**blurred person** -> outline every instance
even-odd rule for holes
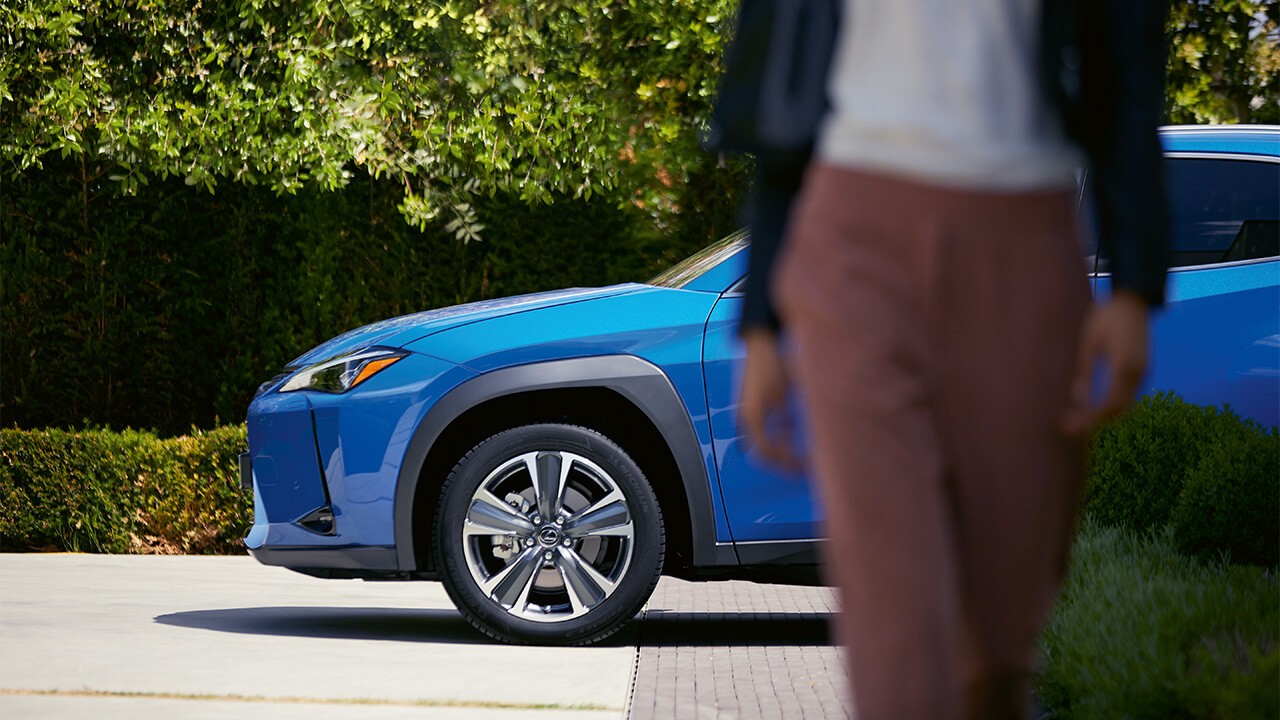
[[[1163,4],[1154,0],[846,0],[825,87],[828,103],[794,207],[784,193],[763,218],[787,231],[754,237],[741,333],[747,349],[739,409],[741,421],[760,454],[784,464],[795,464],[788,440],[765,429],[784,406],[792,364],[808,415],[813,468],[826,516],[826,570],[842,601],[835,631],[846,656],[855,718],[867,719],[1025,718],[1033,668],[1034,641],[1062,583],[1082,489],[1088,431],[1130,405],[1146,367],[1148,312],[1163,302],[1167,227],[1157,126],[1163,110]],[[1102,304],[1092,304],[1075,219],[1075,171],[1087,166],[1101,245],[1111,248],[1114,294]],[[783,327],[797,348],[793,364],[778,348]],[[757,154],[766,199],[771,168],[768,152]],[[1096,366],[1103,381],[1100,398],[1090,396]]]

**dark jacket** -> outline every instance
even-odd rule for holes
[[[1049,104],[1057,110],[1067,135],[1086,156],[1101,248],[1110,254],[1114,289],[1134,291],[1154,307],[1163,303],[1168,256],[1169,225],[1158,130],[1163,111],[1165,48],[1163,28],[1167,5],[1164,0],[1044,0],[1040,61],[1042,86]],[[792,202],[800,187],[811,146],[802,153],[757,151],[757,177],[745,213],[752,240],[740,331],[760,327],[775,329],[780,325],[768,293],[774,258],[783,238]],[[826,84],[826,75],[810,80]]]

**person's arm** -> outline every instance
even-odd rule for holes
[[[749,441],[761,456],[785,468],[798,467],[799,463],[792,450],[791,438],[780,432],[770,432],[767,426],[769,418],[785,411],[790,381],[778,342],[782,324],[769,295],[778,253],[783,242],[796,195],[799,191],[810,152],[806,150],[801,153],[758,155],[755,186],[748,204],[748,223],[751,239],[743,309],[739,324],[739,333],[746,350],[739,400],[739,422]]]
[[[1120,2],[1081,0],[1084,11],[1082,47],[1082,91],[1085,128],[1083,143],[1090,169],[1089,185],[1095,205],[1100,246],[1110,252],[1113,290],[1133,293],[1153,308],[1163,304],[1166,274],[1169,263],[1169,211],[1164,184],[1163,155],[1157,131],[1164,114],[1166,42],[1163,33],[1167,4],[1164,0],[1127,0]]]
[[[790,379],[776,333],[766,328],[755,328],[744,331],[743,340],[746,350],[739,400],[738,417],[739,423],[751,446],[765,459],[785,469],[794,470],[802,465],[794,451],[788,422],[775,423],[770,428],[769,419],[785,412]]]
[[[1070,404],[1062,424],[1066,432],[1085,434],[1099,423],[1122,414],[1136,396],[1148,362],[1148,334],[1149,310],[1163,304],[1168,263],[1169,220],[1158,126],[1163,113],[1165,48],[1163,31],[1166,3],[1161,0],[1081,0],[1083,37],[1081,42],[1084,145],[1090,168],[1090,183],[1096,208],[1100,245],[1111,250],[1112,297],[1091,310],[1082,330]],[[1104,370],[1104,396],[1096,406],[1091,402],[1090,391],[1094,369],[1101,362]]]
[[[1135,398],[1148,361],[1148,328],[1149,304],[1146,299],[1128,290],[1119,290],[1106,302],[1093,308],[1086,320],[1079,343],[1075,375],[1071,384],[1069,404],[1062,422],[1063,430],[1072,435],[1085,435],[1100,423],[1123,414]],[[1091,393],[1094,369],[1100,361],[1104,363],[1104,396],[1098,404],[1093,403]]]
[[[753,329],[779,330],[781,323],[769,295],[776,256],[783,241],[795,198],[799,191],[810,154],[809,149],[796,152],[782,152],[762,153],[757,156],[754,184],[745,209],[751,244],[749,249],[748,272],[744,290],[744,300],[739,329],[741,336]]]

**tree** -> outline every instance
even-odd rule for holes
[[[462,239],[480,231],[471,203],[475,193],[516,193],[529,202],[602,193],[669,212],[689,171],[706,161],[696,145],[714,90],[732,11],[733,0],[452,0],[429,4],[379,0],[240,0],[223,4],[193,0],[20,0],[0,7],[0,159],[11,179],[53,153],[80,158],[87,215],[89,187],[104,176],[130,194],[153,178],[175,176],[213,191],[221,181],[261,184],[289,193],[308,183],[329,189],[343,186],[355,170],[397,178],[405,190],[400,210],[419,227],[441,216]]]
[[[1183,0],[1172,5],[1167,28],[1171,42],[1168,66],[1167,107],[1169,120],[1176,123],[1221,123],[1280,122],[1280,8],[1275,0]]]

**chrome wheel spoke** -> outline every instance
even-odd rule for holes
[[[586,609],[593,607],[606,598],[616,586],[587,563],[572,549],[561,547],[559,551],[558,567],[565,582],[566,589],[570,591],[571,602],[575,599],[584,604]]]
[[[577,539],[583,539],[593,537],[610,537],[631,538],[634,534],[634,530],[633,525],[629,518],[625,518],[621,523],[596,527],[585,531],[579,530],[572,535]]]
[[[533,524],[520,513],[488,492],[482,490],[474,495],[462,532],[467,536],[480,534],[489,535],[527,535],[533,532]]]
[[[568,475],[572,466],[572,461],[566,458],[560,452],[543,452],[537,454],[535,458],[525,460],[532,479],[537,511],[546,522],[552,521],[561,508],[564,489]]]
[[[617,536],[630,537],[633,532],[630,514],[623,496],[615,490],[587,508],[571,517],[564,525],[565,532],[575,538],[595,536]]]
[[[481,586],[482,590],[503,605],[518,613],[527,601],[528,596],[542,563],[541,550],[535,547],[527,549],[511,563]]]
[[[589,611],[591,608],[585,605],[572,584],[568,582],[566,577],[564,588],[570,607],[570,617],[578,617]],[[561,569],[562,579],[565,573]]]

